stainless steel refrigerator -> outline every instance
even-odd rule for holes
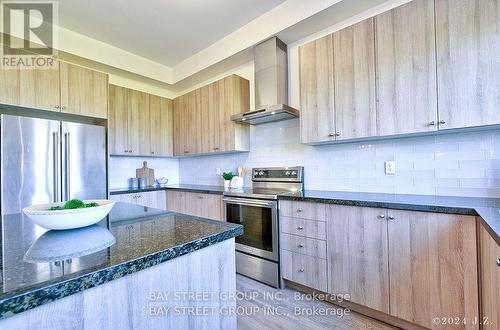
[[[21,213],[22,208],[30,205],[64,201],[74,198],[85,199],[106,199],[106,145],[105,128],[101,126],[26,117],[6,115],[1,115],[0,119],[1,123],[1,175],[0,179],[1,189],[1,214]]]

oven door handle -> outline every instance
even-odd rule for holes
[[[248,199],[234,198],[223,198],[224,203],[228,203],[240,205],[259,206],[268,207],[272,207],[276,205],[276,201],[265,201]]]

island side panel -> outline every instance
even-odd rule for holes
[[[236,305],[234,298],[236,290],[235,255],[235,244],[233,238],[188,254],[67,297],[51,302],[0,321],[0,328],[5,329],[113,329],[218,329],[236,329],[236,316],[234,312]]]

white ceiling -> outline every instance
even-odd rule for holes
[[[59,2],[59,25],[63,27],[167,66],[174,66],[183,60],[193,55],[280,4],[286,0],[150,0],[146,1],[130,0],[65,0]]]

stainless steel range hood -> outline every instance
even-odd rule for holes
[[[243,124],[256,125],[264,123],[294,118],[299,117],[299,111],[287,105],[288,97],[287,46],[282,41],[274,37],[254,47],[255,83],[255,102],[256,110],[231,116],[231,120]]]

